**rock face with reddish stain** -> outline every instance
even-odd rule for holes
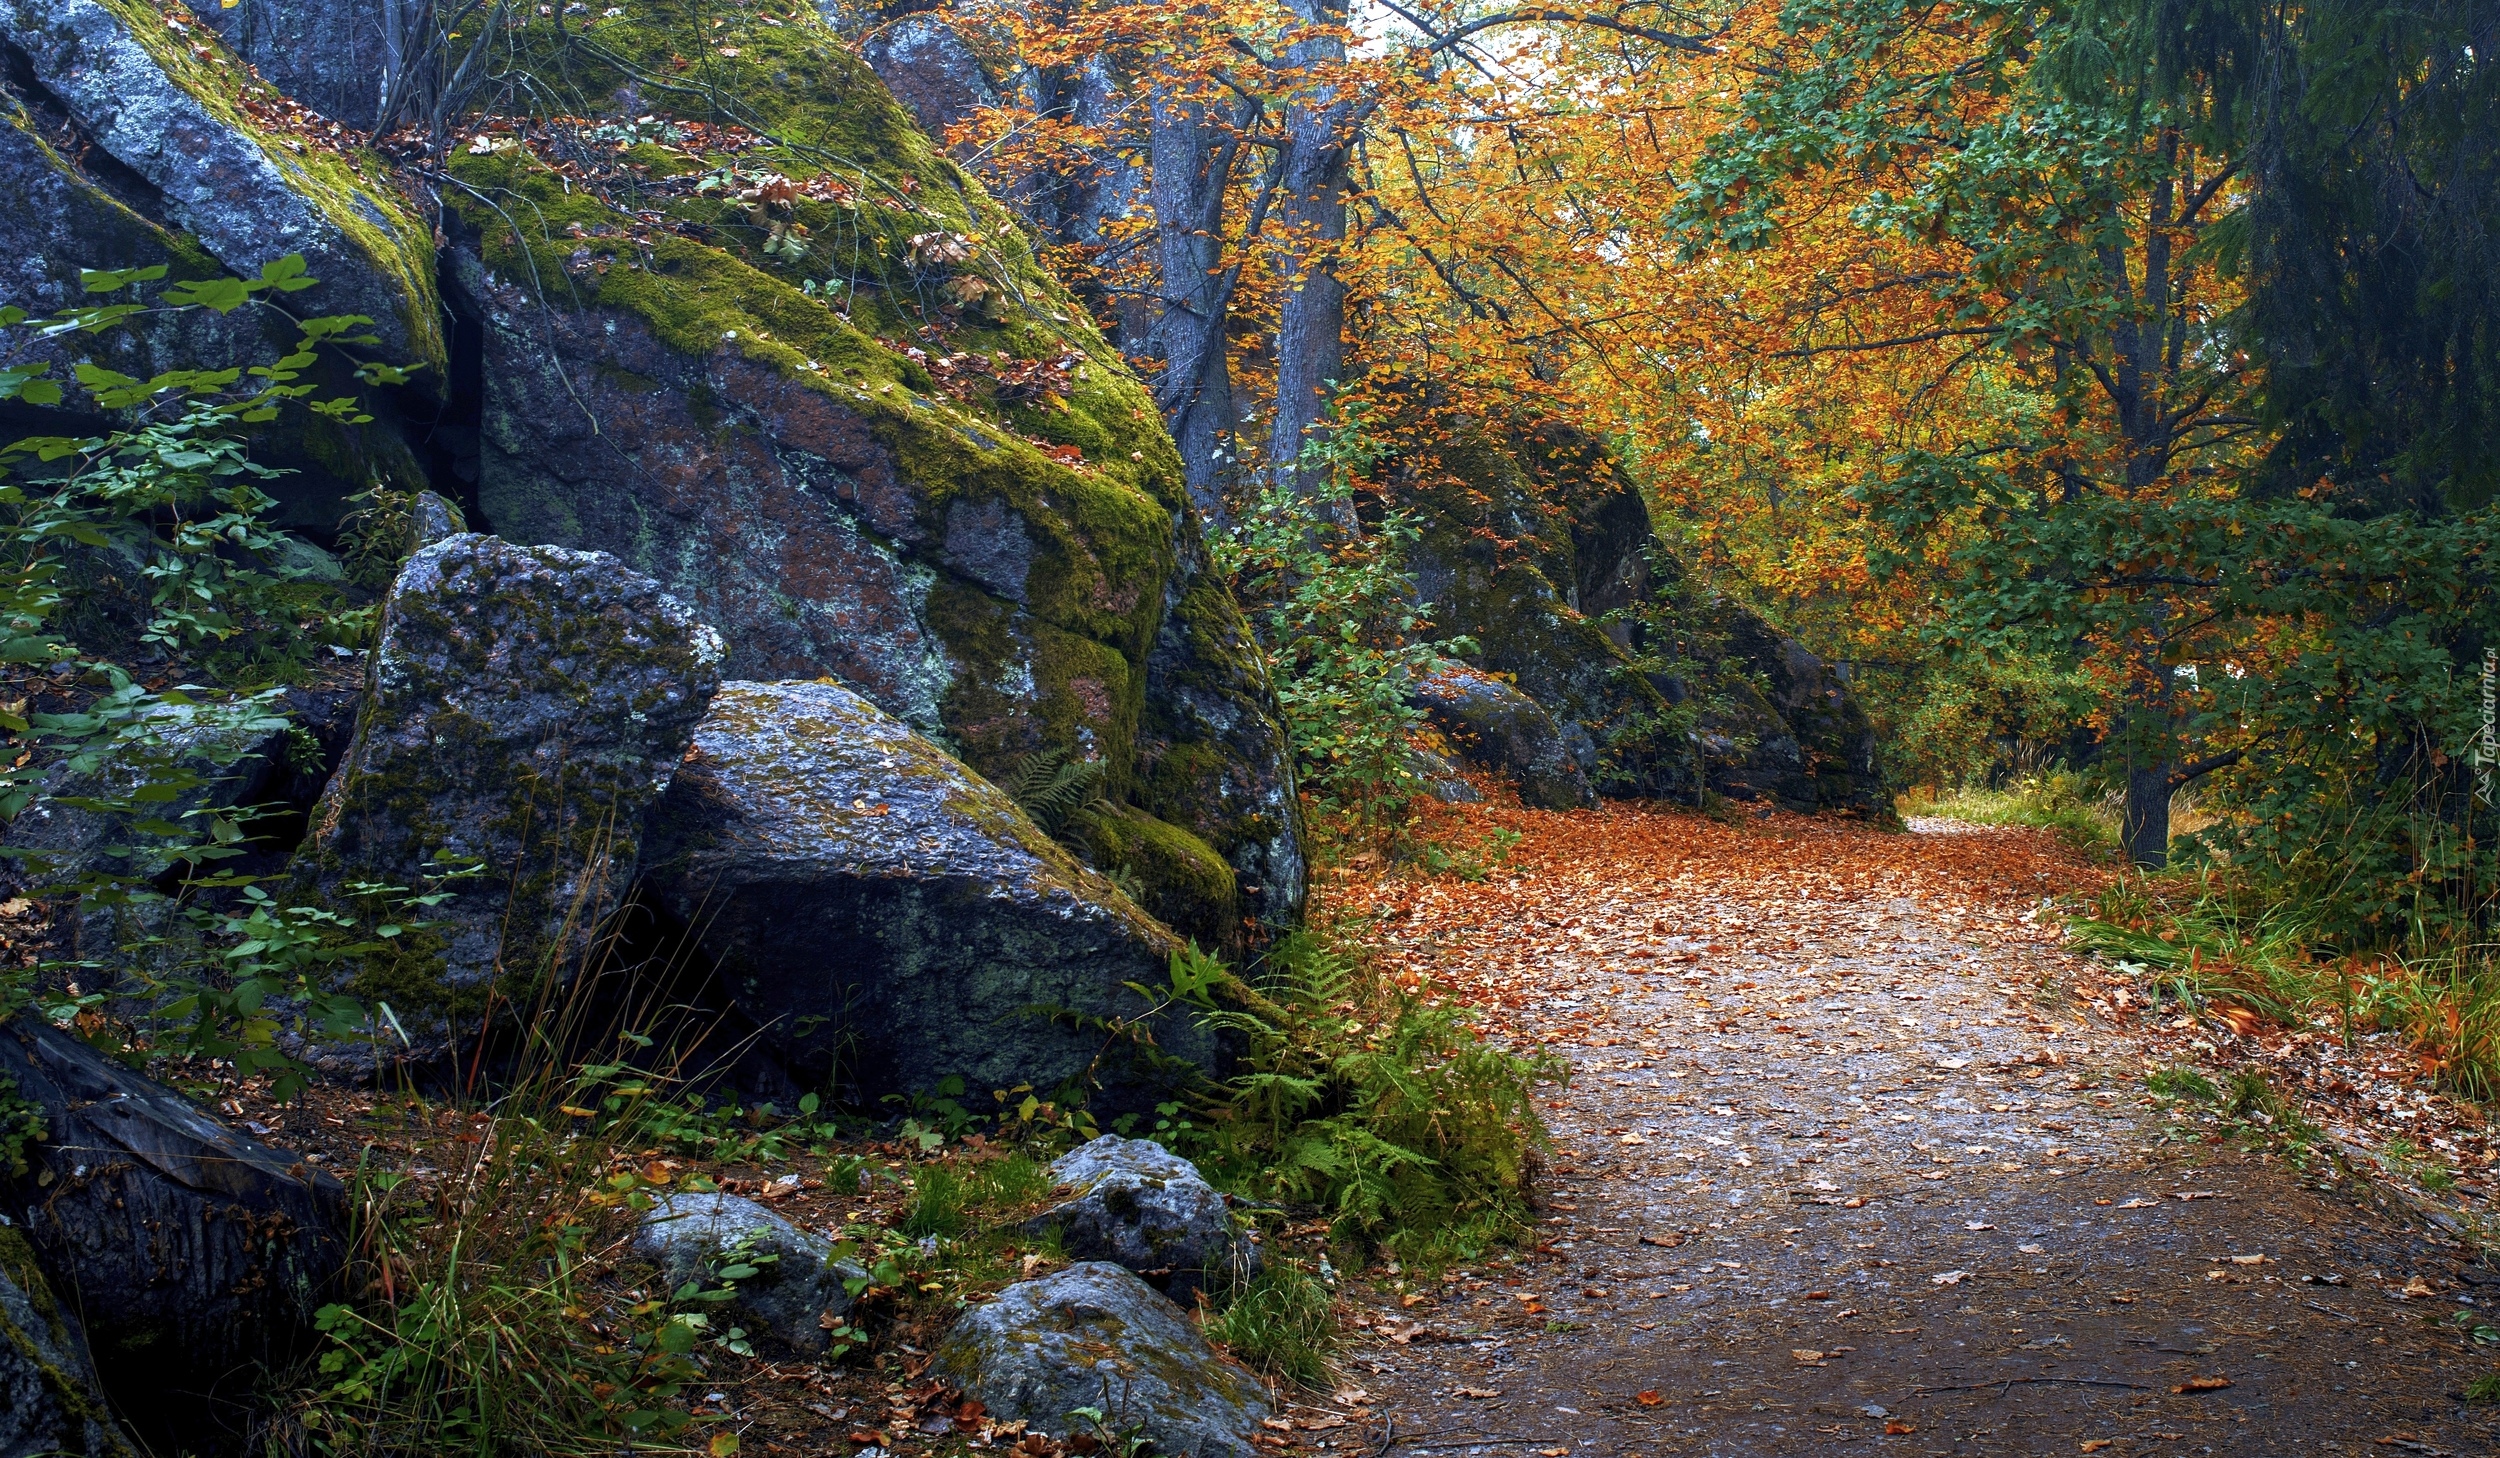
[[[1157,903],[1206,913],[1191,929],[1225,943],[1299,919],[1305,878],[1287,741],[1274,695],[1229,593],[1211,569],[1154,401],[1000,208],[944,157],[858,59],[812,24],[759,27],[727,51],[664,18],[635,16],[599,26],[603,49],[625,58],[712,54],[756,70],[763,114],[813,146],[746,145],[729,186],[674,185],[647,198],[667,227],[516,148],[462,147],[453,158],[454,305],[477,324],[484,384],[475,491],[482,526],[509,538],[605,551],[661,582],[725,636],[729,676],[760,681],[833,676],[995,780],[1041,753],[1102,765],[1105,796],[1131,813],[1107,870],[1137,876]],[[592,70],[567,84],[612,91],[611,124],[640,127],[657,106],[625,67],[606,77]]]

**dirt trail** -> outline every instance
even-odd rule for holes
[[[1409,1288],[1393,1275],[1349,1288],[1371,1331],[1347,1363],[1352,1427],[1309,1413],[1314,1442],[1410,1454],[1589,1454],[2500,1453],[2500,1414],[2457,1396],[2493,1360],[2447,1319],[2460,1312],[2500,1327],[2500,1291],[2464,1251],[2326,1192],[2280,1159],[2209,1142],[2145,1094],[2146,1054],[2064,994],[2082,965],[2062,951],[2042,898],[2093,876],[2038,833],[1924,825],[1908,836],[1786,816],[1743,826],[1614,809],[1568,816],[1482,811],[1525,834],[1508,868],[1484,882],[1356,882],[1341,901],[1380,912],[1372,937],[1413,970],[1459,990],[1509,1036],[1566,1054],[1576,1077],[1548,1106],[1559,1142],[1538,1253]]]

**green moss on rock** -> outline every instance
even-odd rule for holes
[[[1184,829],[1125,805],[1096,817],[1086,831],[1086,852],[1095,865],[1134,883],[1142,907],[1182,935],[1209,949],[1234,946],[1240,941],[1238,883],[1233,867],[1203,840]]]

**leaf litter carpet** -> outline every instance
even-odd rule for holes
[[[1389,962],[1481,1009],[1493,1034],[1561,1052],[1575,1073],[1546,1103],[1557,1141],[1534,1251],[1423,1279],[1376,1272],[1348,1290],[1361,1336],[1334,1402],[1301,1415],[1313,1446],[1366,1451],[1577,1458],[1616,1454],[2500,1453],[2500,1409],[2461,1400],[2500,1342],[2500,1278],[2443,1235],[2333,1192],[2271,1151],[2242,1149],[2147,1096],[2144,1073],[2169,1056],[2091,1009],[2090,966],[2066,951],[2052,897],[2101,876],[2041,832],[1922,822],[1909,835],[1785,815],[1743,825],[1616,807],[1564,815],[1492,808],[1463,812],[1524,837],[1486,881],[1356,877],[1333,896]]]

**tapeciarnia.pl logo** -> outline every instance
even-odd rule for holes
[[[2487,649],[2481,674],[2481,729],[2476,751],[2478,797],[2488,804],[2493,800],[2495,762],[2500,760],[2500,732],[2495,732],[2495,680],[2500,678],[2500,649]]]

